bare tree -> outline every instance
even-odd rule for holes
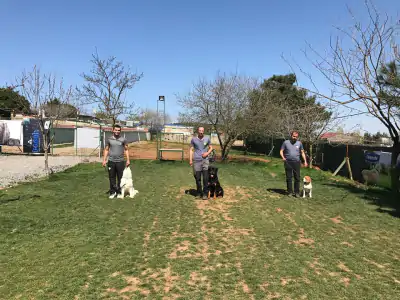
[[[222,160],[227,159],[230,150],[233,144],[240,136],[244,136],[253,130],[252,124],[253,120],[249,116],[249,108],[251,92],[258,87],[258,83],[256,80],[242,76],[221,74],[219,72],[214,80],[199,79],[193,86],[193,90],[186,95],[182,97],[178,95],[178,103],[182,106],[185,111],[181,113],[179,118],[181,122],[193,124],[206,124],[210,125],[217,135],[221,149]]]
[[[156,110],[145,108],[147,109],[142,109],[137,112],[138,113],[132,114],[128,119],[140,121],[142,123],[141,124],[152,127],[156,125],[157,124],[162,124],[164,120],[158,120],[162,117],[161,116],[157,116],[157,112]],[[165,122],[167,123],[171,122],[172,119],[169,114],[165,113]]]
[[[126,92],[134,87],[135,84],[142,78],[143,74],[133,73],[130,69],[125,67],[121,61],[117,61],[115,57],[111,56],[106,59],[101,59],[96,50],[96,53],[92,55],[92,61],[93,66],[89,74],[82,73],[81,75],[86,83],[80,88],[76,88],[80,97],[85,104],[97,104],[98,108],[97,111],[102,113],[108,119],[112,120],[113,125],[115,124],[119,116],[123,114],[130,114],[134,112],[135,108],[135,103],[126,99]]]
[[[382,67],[388,62],[396,59],[398,55],[397,47],[394,43],[395,37],[395,27],[389,23],[389,16],[381,16],[369,1],[365,1],[366,10],[369,21],[367,25],[359,22],[349,9],[355,24],[349,29],[336,27],[338,34],[336,39],[332,40],[326,57],[324,57],[309,45],[309,49],[318,58],[310,60],[332,87],[332,96],[325,95],[317,90],[312,92],[329,100],[341,104],[360,103],[365,107],[368,113],[376,118],[386,127],[393,142],[391,166],[392,189],[397,192],[399,185],[399,174],[396,168],[397,157],[400,153],[400,122],[398,106],[393,102],[388,100],[388,88],[379,78]]]
[[[39,120],[41,135],[44,148],[45,170],[49,175],[48,154],[50,145],[52,137],[51,138],[48,134],[49,125],[55,127],[63,112],[63,107],[72,105],[73,97],[72,87],[65,87],[62,79],[58,81],[53,74],[42,74],[39,68],[35,65],[30,72],[23,71],[20,77],[16,77],[17,85],[21,94],[26,98],[30,105],[31,116]],[[46,108],[51,104],[54,99],[58,99],[58,105],[54,107],[50,114],[46,115]]]
[[[321,105],[317,105],[304,109],[297,113],[292,111],[291,113],[297,115],[299,119],[297,126],[293,127],[297,129],[301,134],[301,139],[308,149],[309,163],[309,168],[312,168],[314,159],[313,154],[314,148],[320,141],[322,135],[328,132],[334,131],[343,121],[343,116],[336,110],[327,110],[327,108]],[[292,120],[296,118],[293,116]]]

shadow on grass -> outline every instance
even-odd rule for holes
[[[190,196],[196,197],[197,193],[196,189],[187,189],[189,190],[185,190],[185,194],[192,195]]]
[[[370,204],[380,206],[375,210],[382,213],[387,213],[395,217],[400,217],[400,199],[397,199],[391,190],[383,188],[373,187],[369,187],[368,189],[364,189],[350,184],[336,182],[338,183],[324,183],[323,185],[342,189],[361,198],[365,200]]]
[[[37,198],[40,198],[40,195],[26,195],[10,197],[9,198],[3,197],[6,195],[2,194],[4,195],[0,195],[0,205],[15,201],[26,200]]]
[[[268,188],[267,191],[274,193],[280,194],[281,195],[285,195],[286,197],[287,193],[286,190],[282,189],[272,188]]]

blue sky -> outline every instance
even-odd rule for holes
[[[97,46],[100,57],[113,55],[133,69],[144,73],[144,78],[126,95],[141,107],[155,109],[158,95],[166,95],[167,113],[176,117],[180,108],[176,103],[175,94],[185,94],[199,77],[213,78],[217,71],[228,72],[238,72],[245,75],[267,78],[275,74],[285,74],[291,71],[288,65],[281,57],[281,53],[311,72],[321,91],[328,91],[329,87],[300,51],[305,48],[305,41],[309,42],[320,52],[329,47],[330,34],[334,33],[332,25],[346,26],[351,24],[346,8],[346,3],[357,13],[363,9],[363,0],[351,0],[319,1],[313,0],[297,1],[293,0],[283,1],[237,1],[216,0],[190,1],[176,0],[164,1],[78,0],[60,1],[38,0],[34,1],[0,0],[2,15],[0,22],[2,41],[0,49],[0,85],[10,82],[24,69],[30,69],[35,63],[45,71],[64,77],[65,82],[74,86],[83,84],[79,73],[89,72],[91,55]],[[365,117],[359,117],[347,122],[346,129],[352,128],[359,123],[362,129],[372,132],[385,129],[376,119]],[[394,18],[399,16],[400,0],[380,0],[375,3],[380,11],[390,13]],[[300,85],[311,87],[307,78],[298,73]]]

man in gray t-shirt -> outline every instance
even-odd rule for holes
[[[113,135],[107,139],[106,144],[104,151],[103,167],[108,166],[109,177],[110,185],[110,198],[113,198],[122,192],[120,186],[121,180],[125,167],[129,167],[130,163],[129,152],[127,142],[125,138],[120,136],[121,132],[121,126],[117,125],[113,125]],[[125,164],[124,158],[124,154],[127,159]],[[109,156],[108,163],[107,162],[107,156]],[[118,185],[117,182],[117,177],[118,179]]]
[[[212,150],[211,142],[209,138],[204,136],[204,127],[199,127],[197,136],[192,138],[189,156],[190,165],[193,167],[194,175],[196,182],[197,192],[197,196],[201,198],[201,194],[203,191],[203,200],[208,199],[208,177],[209,155]],[[203,176],[203,188],[202,190],[201,183],[201,176]]]
[[[292,178],[294,174],[294,193],[295,197],[298,197],[300,193],[300,163],[301,165],[300,155],[302,156],[307,168],[307,163],[302,143],[298,139],[299,134],[295,130],[291,134],[291,139],[284,141],[281,147],[280,154],[284,162],[285,171],[286,175],[287,187],[287,194],[293,194]]]

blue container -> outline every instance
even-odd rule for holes
[[[40,153],[41,148],[40,145],[40,131],[37,129],[33,131],[32,136],[32,153]]]

